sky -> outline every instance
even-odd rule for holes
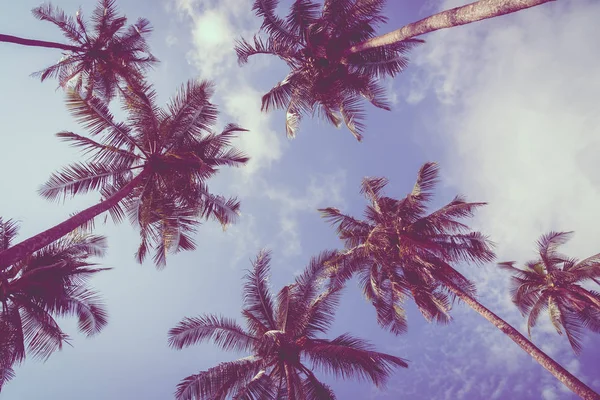
[[[73,346],[56,353],[45,363],[29,359],[16,369],[17,376],[0,395],[1,400],[73,399],[170,399],[180,379],[244,354],[227,353],[208,343],[177,351],[167,347],[167,332],[183,318],[211,312],[240,320],[242,277],[261,247],[273,250],[271,285],[274,293],[290,281],[318,252],[343,246],[316,208],[335,206],[352,215],[361,215],[366,202],[359,194],[360,180],[367,175],[388,177],[387,194],[400,198],[412,189],[418,168],[426,161],[438,161],[442,178],[433,206],[441,206],[460,192],[473,201],[489,202],[469,224],[495,241],[499,261],[535,259],[534,244],[540,235],[551,230],[576,232],[563,252],[580,259],[600,252],[600,157],[600,115],[596,111],[600,94],[600,46],[596,38],[600,3],[592,0],[561,0],[496,19],[427,34],[426,43],[412,52],[410,67],[386,85],[394,109],[390,112],[367,106],[367,128],[363,142],[357,143],[349,132],[306,117],[295,140],[285,138],[284,112],[260,113],[260,97],[287,74],[284,62],[256,55],[246,66],[238,67],[232,43],[241,36],[249,38],[261,24],[251,11],[251,0],[152,0],[143,3],[119,0],[119,9],[132,20],[143,15],[155,26],[149,43],[161,63],[149,76],[163,105],[188,79],[210,79],[216,82],[215,102],[220,109],[218,128],[233,121],[248,129],[236,143],[253,158],[245,168],[224,170],[208,183],[215,193],[240,196],[243,215],[225,233],[216,222],[203,223],[196,236],[198,250],[168,257],[168,267],[158,272],[149,260],[140,266],[133,257],[139,240],[132,226],[97,220],[95,233],[108,235],[109,252],[100,262],[115,269],[98,275],[91,283],[101,292],[110,312],[109,326],[94,339],[77,334],[75,320],[61,320],[61,325],[73,338]],[[408,369],[397,370],[383,390],[368,382],[342,381],[318,371],[316,375],[332,386],[340,399],[568,399],[577,398],[498,330],[464,304],[455,304],[450,325],[428,324],[408,301],[409,332],[397,337],[378,328],[374,312],[352,280],[346,289],[329,338],[347,332],[371,340],[378,349],[410,360]],[[28,75],[60,59],[60,51],[0,43],[0,115],[3,150],[0,159],[0,216],[20,220],[22,240],[97,202],[100,195],[93,194],[54,204],[37,195],[37,189],[57,168],[84,158],[53,135],[61,130],[84,131],[70,117],[54,81],[42,83]],[[588,332],[582,356],[575,358],[564,336],[557,336],[545,315],[533,332],[534,342],[596,391],[600,391],[600,338]],[[457,267],[477,284],[480,301],[525,334],[524,320],[511,302],[508,291],[509,275],[491,264],[481,267],[462,265]],[[0,33],[61,42],[61,35],[53,25],[35,20],[29,11],[39,2],[1,0]],[[464,1],[426,1],[395,0],[387,5],[388,23],[378,29],[382,34],[441,10],[468,3]],[[73,15],[80,4],[88,16],[96,4],[91,0],[62,0],[56,4]],[[282,2],[277,10],[284,13],[290,2]]]

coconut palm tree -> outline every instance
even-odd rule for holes
[[[154,261],[159,268],[166,264],[166,251],[193,250],[195,246],[190,234],[201,219],[216,218],[224,227],[235,221],[240,205],[237,199],[212,194],[206,184],[207,180],[216,174],[221,166],[242,166],[249,159],[230,144],[237,132],[246,130],[229,123],[219,135],[209,130],[216,121],[217,109],[210,101],[214,86],[208,81],[189,81],[171,101],[165,110],[155,105],[155,93],[149,85],[140,90],[126,89],[125,107],[129,115],[126,123],[116,122],[106,104],[95,98],[83,98],[77,91],[70,91],[67,97],[67,104],[73,116],[90,132],[85,136],[70,132],[59,132],[57,136],[91,155],[88,162],[73,164],[52,175],[39,191],[44,197],[54,200],[98,190],[103,194],[101,201],[53,227],[9,248],[0,254],[0,268],[4,268],[56,240],[102,213],[109,211],[117,223],[128,215],[131,223],[140,228],[141,244],[137,253],[138,262],[143,261],[150,247],[154,246]]]
[[[70,82],[77,91],[83,91],[88,98],[92,93],[108,101],[113,98],[120,85],[136,85],[144,80],[144,72],[159,61],[150,53],[146,40],[152,29],[148,20],[141,18],[134,24],[126,27],[127,18],[118,15],[115,0],[100,0],[92,15],[90,24],[84,20],[81,10],[77,11],[74,17],[66,15],[63,11],[48,4],[37,7],[32,10],[33,15],[40,20],[50,22],[58,27],[70,43],[66,44],[38,40],[34,40],[0,34],[0,42],[8,42],[21,45],[62,49],[64,53],[60,61],[34,74],[43,81],[49,78],[58,78],[60,87],[65,88]]]
[[[370,380],[378,386],[382,386],[395,367],[408,367],[404,359],[374,351],[367,341],[344,334],[332,340],[318,338],[318,333],[326,333],[333,321],[334,313],[339,300],[340,289],[325,290],[321,282],[325,276],[325,261],[336,253],[327,250],[312,259],[302,274],[297,276],[294,283],[282,288],[275,299],[268,288],[270,253],[262,250],[253,263],[253,269],[245,277],[243,314],[248,328],[244,329],[233,320],[216,315],[204,315],[194,318],[185,318],[174,328],[169,331],[169,346],[180,349],[209,339],[225,350],[236,350],[250,352],[251,356],[224,363],[186,378],[177,386],[176,399],[223,399],[230,394],[235,398],[286,399],[335,399],[334,393],[328,386],[319,381],[307,364],[307,360],[314,367],[344,378],[358,377]]]
[[[557,252],[557,248],[568,241],[574,232],[550,232],[541,236],[537,243],[539,258],[525,263],[525,269],[514,267],[515,261],[498,263],[498,266],[513,273],[511,294],[513,300],[523,315],[529,317],[527,322],[529,335],[531,339],[531,328],[535,326],[541,312],[547,310],[552,323],[559,334],[565,333],[573,350],[578,355],[581,351],[581,341],[585,328],[600,334],[600,293],[580,286],[587,281],[597,281],[600,276],[600,254],[596,254],[581,261],[567,257]]]
[[[468,203],[459,195],[446,205],[430,213],[426,211],[437,182],[438,168],[435,163],[426,163],[420,168],[414,188],[405,198],[398,200],[384,195],[383,191],[387,183],[386,178],[364,178],[361,191],[370,203],[366,208],[363,220],[346,215],[335,208],[320,209],[322,215],[336,227],[338,235],[345,242],[346,250],[330,260],[333,288],[341,287],[351,276],[357,276],[366,298],[376,307],[378,323],[396,334],[406,331],[406,322],[402,302],[408,297],[412,298],[423,315],[429,320],[446,322],[450,319],[449,312],[452,300],[457,298],[463,301],[504,333],[574,392],[586,399],[600,399],[597,394],[545,354],[516,330],[476,300],[475,286],[452,266],[461,262],[487,263],[495,258],[490,241],[479,232],[472,231],[459,219],[473,216],[474,211],[486,203]]]
[[[439,13],[382,36],[376,36],[375,27],[387,20],[383,13],[385,0],[325,0],[322,6],[310,0],[295,0],[285,20],[274,13],[279,0],[255,0],[253,10],[263,21],[261,29],[268,37],[264,40],[256,35],[252,42],[242,39],[235,45],[240,65],[246,63],[249,57],[256,54],[268,54],[276,56],[287,63],[291,71],[286,77],[262,97],[261,111],[286,108],[286,130],[288,137],[294,137],[300,120],[304,114],[317,114],[338,128],[343,122],[357,140],[361,140],[364,127],[363,97],[380,109],[390,110],[384,87],[378,81],[385,76],[393,77],[407,67],[406,53],[417,44],[423,42],[415,36],[441,29],[465,24],[514,12],[550,1],[546,0],[484,0]]]
[[[92,235],[82,230],[73,233],[45,247],[12,265],[0,273],[0,388],[14,376],[13,366],[23,361],[26,355],[45,360],[55,351],[61,349],[64,343],[68,343],[68,337],[60,328],[54,317],[77,315],[79,330],[88,336],[92,336],[100,332],[107,324],[107,312],[103,303],[96,292],[89,288],[87,282],[89,278],[99,272],[111,268],[94,268],[95,264],[88,262],[89,257],[103,256],[105,252],[106,242],[104,237]],[[19,230],[16,221],[0,219],[0,250],[7,249]]]

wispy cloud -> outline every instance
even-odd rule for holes
[[[582,258],[599,252],[600,221],[600,159],[596,156],[600,151],[600,116],[597,112],[597,100],[600,95],[600,77],[595,66],[600,64],[600,52],[589,50],[596,47],[596,15],[600,15],[600,4],[590,1],[574,2],[564,1],[542,6],[497,19],[434,33],[427,37],[427,43],[415,53],[413,64],[418,67],[412,78],[410,89],[404,93],[406,102],[435,111],[434,136],[440,145],[444,180],[471,199],[490,202],[480,213],[474,225],[491,236],[496,243],[499,259],[523,261],[535,257],[534,244],[540,235],[550,230],[575,230],[577,234],[562,250],[569,255]],[[478,270],[470,269],[464,272],[477,281],[482,301],[522,330],[525,323],[510,301],[507,291],[508,275],[490,266]],[[463,331],[478,337],[474,339],[494,364],[523,371],[521,351],[516,346],[506,347],[505,342],[495,343],[490,335],[491,326]],[[579,372],[579,364],[573,357],[566,343],[544,319],[534,331],[536,342],[574,372]],[[545,374],[536,394],[546,399],[565,398],[561,386]],[[446,1],[439,7],[444,10],[467,2],[462,1]],[[479,346],[474,344],[462,349],[459,353],[472,352]],[[465,380],[465,386],[452,395],[470,388]],[[490,387],[489,395],[498,390],[498,381],[496,388]]]
[[[188,61],[196,68],[200,79],[210,79],[216,81],[216,98],[221,110],[226,116],[250,131],[239,140],[240,147],[251,156],[251,161],[244,171],[244,175],[252,175],[262,168],[267,167],[280,158],[284,144],[280,136],[270,126],[270,116],[260,112],[260,100],[261,94],[253,84],[261,77],[260,69],[254,69],[250,66],[243,69],[238,66],[236,54],[234,50],[235,40],[242,36],[249,36],[259,28],[259,21],[250,11],[252,6],[250,0],[225,0],[221,1],[201,0],[174,0],[175,9],[190,25],[190,33],[192,48],[187,54]]]

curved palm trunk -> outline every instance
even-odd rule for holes
[[[368,49],[392,44],[427,33],[438,30],[463,25],[482,20],[504,15],[546,3],[555,0],[482,0],[441,12],[405,26],[392,32],[367,40],[352,47],[347,52],[351,54]]]
[[[56,48],[69,51],[76,51],[80,49],[74,46],[53,42],[44,41],[31,39],[27,39],[9,35],[0,34],[0,42],[4,42],[13,43],[26,46],[42,47],[49,48]]]
[[[3,269],[59,239],[100,214],[107,211],[118,203],[124,198],[150,173],[145,168],[144,170],[109,198],[80,212],[66,220],[46,230],[11,247],[0,253],[0,269]]]
[[[459,298],[490,322],[505,334],[525,351],[541,365],[576,394],[586,400],[599,400],[600,396],[559,364],[543,352],[517,330],[463,291],[452,282],[444,280],[444,284],[450,290]]]

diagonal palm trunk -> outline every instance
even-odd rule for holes
[[[84,210],[64,221],[54,226],[11,247],[0,253],[0,270],[3,270],[12,264],[22,259],[28,255],[52,243],[100,214],[104,213],[117,204],[128,195],[149,175],[150,171],[144,168],[141,173],[107,199]]]
[[[80,48],[73,46],[55,42],[51,42],[38,40],[22,38],[10,35],[0,34],[0,42],[4,42],[13,43],[26,46],[30,46],[50,48],[56,48],[69,51],[76,51]]]
[[[464,292],[450,280],[444,280],[443,282],[446,287],[459,298],[505,334],[560,381],[584,400],[600,400],[600,395],[594,391],[569,372],[558,363],[543,352],[516,329],[481,304],[476,300]]]
[[[392,32],[367,40],[352,47],[348,51],[350,54],[377,47],[392,44],[427,33],[438,30],[467,24],[512,13],[546,3],[555,0],[482,0],[441,12],[405,26]]]

